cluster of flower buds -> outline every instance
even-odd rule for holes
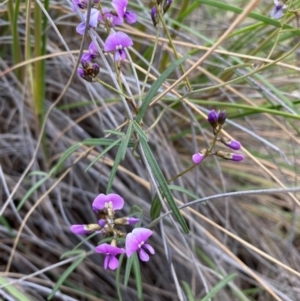
[[[218,136],[220,133],[222,128],[225,123],[226,119],[226,111],[219,112],[221,111],[216,112],[215,110],[211,110],[208,115],[207,119],[213,129],[213,132],[216,137],[215,141],[219,141],[226,146],[234,150],[240,150],[242,144],[238,141],[234,140],[224,137],[219,138]],[[241,161],[245,158],[242,154],[220,151],[212,152],[212,150],[204,149],[197,153],[192,156],[193,163],[197,165],[201,163],[207,156],[211,155],[215,155],[222,158],[228,160],[237,161]]]
[[[166,13],[170,7],[172,3],[172,0],[157,0],[157,2],[158,8],[162,10],[162,15]],[[154,27],[159,23],[159,18],[156,6],[153,6],[151,10],[151,16]]]
[[[104,268],[114,270],[118,267],[119,262],[116,256],[125,252],[128,258],[137,252],[141,261],[148,261],[149,257],[148,253],[153,254],[155,253],[153,246],[144,243],[153,233],[150,229],[142,228],[135,228],[132,232],[127,234],[119,230],[115,229],[115,226],[122,225],[134,225],[139,222],[139,218],[135,217],[127,217],[115,218],[115,211],[123,208],[124,204],[124,200],[120,195],[111,193],[107,195],[103,194],[98,195],[92,203],[92,207],[98,218],[98,224],[89,224],[85,225],[79,224],[73,225],[69,228],[74,234],[83,235],[94,233],[94,232],[103,234],[105,236],[112,236],[111,244],[104,243],[96,247],[95,251],[99,253],[105,254]],[[125,249],[118,247],[118,240],[126,235],[125,245]]]
[[[111,31],[111,28],[122,25],[125,21],[129,24],[134,24],[137,20],[137,15],[133,12],[127,10],[128,0],[112,0],[111,8],[101,6],[100,0],[92,0],[91,3],[92,8],[91,9],[88,22],[87,21],[88,15],[87,11],[83,13],[83,20],[76,28],[77,34],[83,35],[85,31],[86,27],[91,28],[96,28],[101,25],[105,28],[109,34],[104,43],[104,51],[110,53],[114,53],[114,60],[118,62],[126,59],[126,54],[125,49],[133,45],[132,39],[126,34],[122,32],[115,32]],[[82,65],[88,63],[97,58],[99,54],[96,46],[92,41],[87,52],[82,56],[81,61]],[[87,7],[88,0],[73,0],[74,9],[78,8],[85,10]],[[95,73],[88,74],[80,69],[78,73],[80,77],[88,81],[95,81]]]
[[[274,0],[274,6],[270,14],[271,17],[275,19],[279,19],[283,14],[283,11],[287,8],[286,1],[282,0],[283,1],[278,0]]]

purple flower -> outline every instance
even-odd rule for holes
[[[104,195],[106,194],[99,194],[94,200],[92,204],[92,207],[95,212],[97,212],[100,210],[106,209],[109,208],[115,210],[123,209],[122,208],[124,205],[124,201],[122,197],[120,195],[112,193],[113,194]]]
[[[112,3],[112,5],[117,13],[119,17],[119,18],[123,19],[124,18],[126,20],[128,24],[132,24],[136,22],[137,18],[137,16],[135,13],[128,11],[127,10],[128,0],[113,0]]]
[[[89,23],[89,28],[96,28],[97,26],[99,12],[97,9],[93,8],[91,8]],[[83,35],[85,30],[86,25],[87,13],[86,11],[83,15],[84,21],[85,22],[81,22],[76,28],[76,32],[81,35]]]
[[[77,6],[81,9],[86,9],[87,7],[87,0],[72,0],[73,4],[73,11],[76,11],[76,6]]]
[[[103,16],[100,12],[98,16],[98,21],[102,23],[103,23],[107,22],[109,26],[113,27],[115,26],[122,25],[123,23],[123,18],[121,18],[113,14],[109,9],[104,7],[102,10]]]
[[[222,137],[220,140],[223,144],[234,150],[239,150],[241,147],[241,143],[238,141],[229,139],[225,137]]]
[[[150,256],[146,253],[154,254],[155,252],[152,246],[148,244],[145,244],[145,241],[151,236],[153,232],[151,230],[144,228],[135,228],[131,233],[127,234],[126,239],[126,253],[127,257],[131,257],[134,252],[138,251],[139,256],[141,261],[148,261]]]
[[[124,248],[119,248],[115,246],[105,243],[100,245],[95,248],[96,252],[101,253],[106,255],[104,261],[104,269],[110,268],[108,269],[114,270],[118,267],[119,263],[118,258],[117,260],[116,255],[120,254],[125,253],[125,252]]]
[[[96,231],[101,231],[102,227],[97,224],[91,224],[85,225],[79,224],[75,224],[70,227],[70,230],[75,234],[80,235],[84,235],[92,233]]]
[[[133,45],[133,43],[130,37],[126,34],[122,32],[117,32],[109,35],[106,40],[104,46],[104,50],[107,52],[115,52],[115,61],[125,60],[126,56],[124,49],[125,48]]]
[[[94,42],[92,41],[89,46],[89,51],[88,53],[84,53],[81,58],[81,62],[82,61],[89,63],[92,59],[95,59],[98,55],[98,51],[96,46]]]
[[[274,0],[274,6],[270,14],[271,17],[275,19],[279,19],[283,14],[283,10],[287,8],[287,5],[282,4],[279,0]]]

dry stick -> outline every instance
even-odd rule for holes
[[[239,15],[231,25],[215,44],[191,67],[188,71],[177,80],[168,88],[157,97],[154,101],[154,102],[160,99],[170,91],[176,86],[181,83],[184,79],[206,59],[211,55],[218,46],[222,44],[231,33],[247,16],[255,7],[260,1],[261,0],[252,0],[252,2],[246,7],[241,15]]]

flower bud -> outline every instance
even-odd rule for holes
[[[207,121],[208,119],[208,121],[214,129],[217,128],[218,124],[218,119],[219,111],[218,114],[215,110],[211,110],[208,115]]]
[[[192,159],[193,163],[197,165],[201,163],[205,157],[206,155],[207,149],[204,149],[200,151],[201,152],[195,153],[192,157]]]
[[[225,123],[226,119],[226,111],[224,110],[218,114],[218,123],[219,125],[223,125]]]
[[[98,231],[102,229],[98,224],[94,224],[82,225],[78,224],[76,225],[72,225],[70,228],[70,230],[74,233],[78,235],[83,235],[92,233],[96,231]]]
[[[170,7],[172,3],[172,0],[165,0],[163,7],[163,13],[166,13]]]
[[[244,159],[244,155],[235,153],[226,152],[220,151],[218,151],[214,154],[217,155],[219,157],[224,158],[222,159],[230,160],[238,162],[238,161],[242,161]]]
[[[99,219],[98,221],[98,225],[102,227],[103,228],[106,224],[106,220],[102,219]]]
[[[241,147],[241,143],[239,141],[228,139],[227,137],[223,137],[220,139],[220,143],[221,142],[225,145],[234,150],[239,150]]]
[[[139,218],[133,217],[121,217],[123,218],[119,218],[114,221],[115,225],[133,225],[139,222],[140,220]]]
[[[156,26],[158,23],[159,22],[158,17],[157,11],[155,6],[153,6],[151,10],[151,16],[154,27],[156,27]]]

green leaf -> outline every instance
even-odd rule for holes
[[[189,232],[187,225],[176,204],[172,194],[164,177],[158,165],[148,144],[144,139],[140,139],[140,144],[145,154],[146,158],[147,161],[152,171],[154,176],[160,187],[162,192],[168,203],[177,221],[178,221],[182,228],[185,233]]]
[[[139,259],[136,252],[132,255],[133,259],[133,268],[136,284],[137,289],[137,293],[139,300],[142,300],[142,279],[141,275]]]
[[[90,167],[92,167],[95,163],[96,162],[111,149],[121,142],[122,139],[120,139],[113,142],[113,143],[106,148],[93,160],[92,161],[87,167],[85,170],[86,173],[88,171]]]
[[[238,275],[236,274],[230,274],[222,279],[218,284],[211,289],[211,291],[203,298],[198,300],[201,301],[207,301],[214,297],[219,291],[231,281]]]
[[[188,283],[184,281],[182,281],[182,284],[185,292],[188,299],[188,301],[195,301],[195,299],[193,295],[192,291]]]
[[[63,253],[60,257],[60,260],[63,260],[65,258],[74,256],[86,253],[85,250],[81,249],[72,249],[74,250],[67,251]]]
[[[25,194],[21,200],[17,207],[17,211],[19,211],[22,207],[28,198],[49,178],[47,177],[41,179],[33,185]]]
[[[120,163],[124,158],[125,157],[127,148],[131,137],[132,131],[132,123],[129,123],[128,128],[126,134],[122,139],[121,143],[115,158],[114,164],[112,168],[107,186],[106,191],[107,194],[109,194],[111,190],[112,186],[118,167]]]
[[[132,123],[135,130],[141,139],[145,139],[143,140],[148,141],[148,138],[146,134],[140,126],[136,121],[133,121]]]
[[[146,95],[136,117],[136,122],[138,123],[141,121],[145,114],[149,105],[153,99],[156,93],[162,84],[173,71],[189,57],[189,55],[185,55],[185,56],[171,64],[160,76],[153,84]]]
[[[104,130],[104,133],[110,134],[118,136],[124,136],[124,132],[119,131],[115,130],[107,129],[108,130]]]
[[[119,258],[119,264],[118,268],[116,272],[116,284],[117,292],[119,300],[120,301],[122,301],[121,284],[121,280],[120,278],[121,272],[121,268],[124,258],[124,254],[120,254],[122,255]]]
[[[124,277],[124,286],[127,287],[128,282],[130,275],[131,270],[133,262],[134,256],[132,256],[128,258],[126,264],[125,272]]]
[[[85,139],[82,143],[83,145],[92,146],[100,145],[103,146],[108,146],[115,142],[115,139],[101,138],[94,138],[92,139]],[[131,142],[129,143],[130,147],[131,147],[135,144]]]
[[[156,194],[151,204],[150,212],[150,216],[152,220],[153,220],[159,217],[162,207],[162,205],[159,198],[157,194]]]
[[[199,197],[188,190],[182,187],[175,185],[169,185],[170,190],[173,190],[178,191],[184,193],[194,199],[198,199]]]
[[[47,298],[47,300],[51,300],[54,296],[56,292],[57,292],[59,288],[62,284],[69,276],[78,266],[85,258],[85,255],[80,257],[69,266],[63,273],[59,278],[54,287],[51,293]]]
[[[6,285],[9,283],[4,277],[0,277],[0,285],[5,285],[5,289],[10,295],[14,297],[13,300],[26,301],[30,301],[26,296],[15,287],[16,286],[12,284],[10,285]],[[2,300],[1,297],[0,300]],[[2,291],[2,288],[1,289]]]

